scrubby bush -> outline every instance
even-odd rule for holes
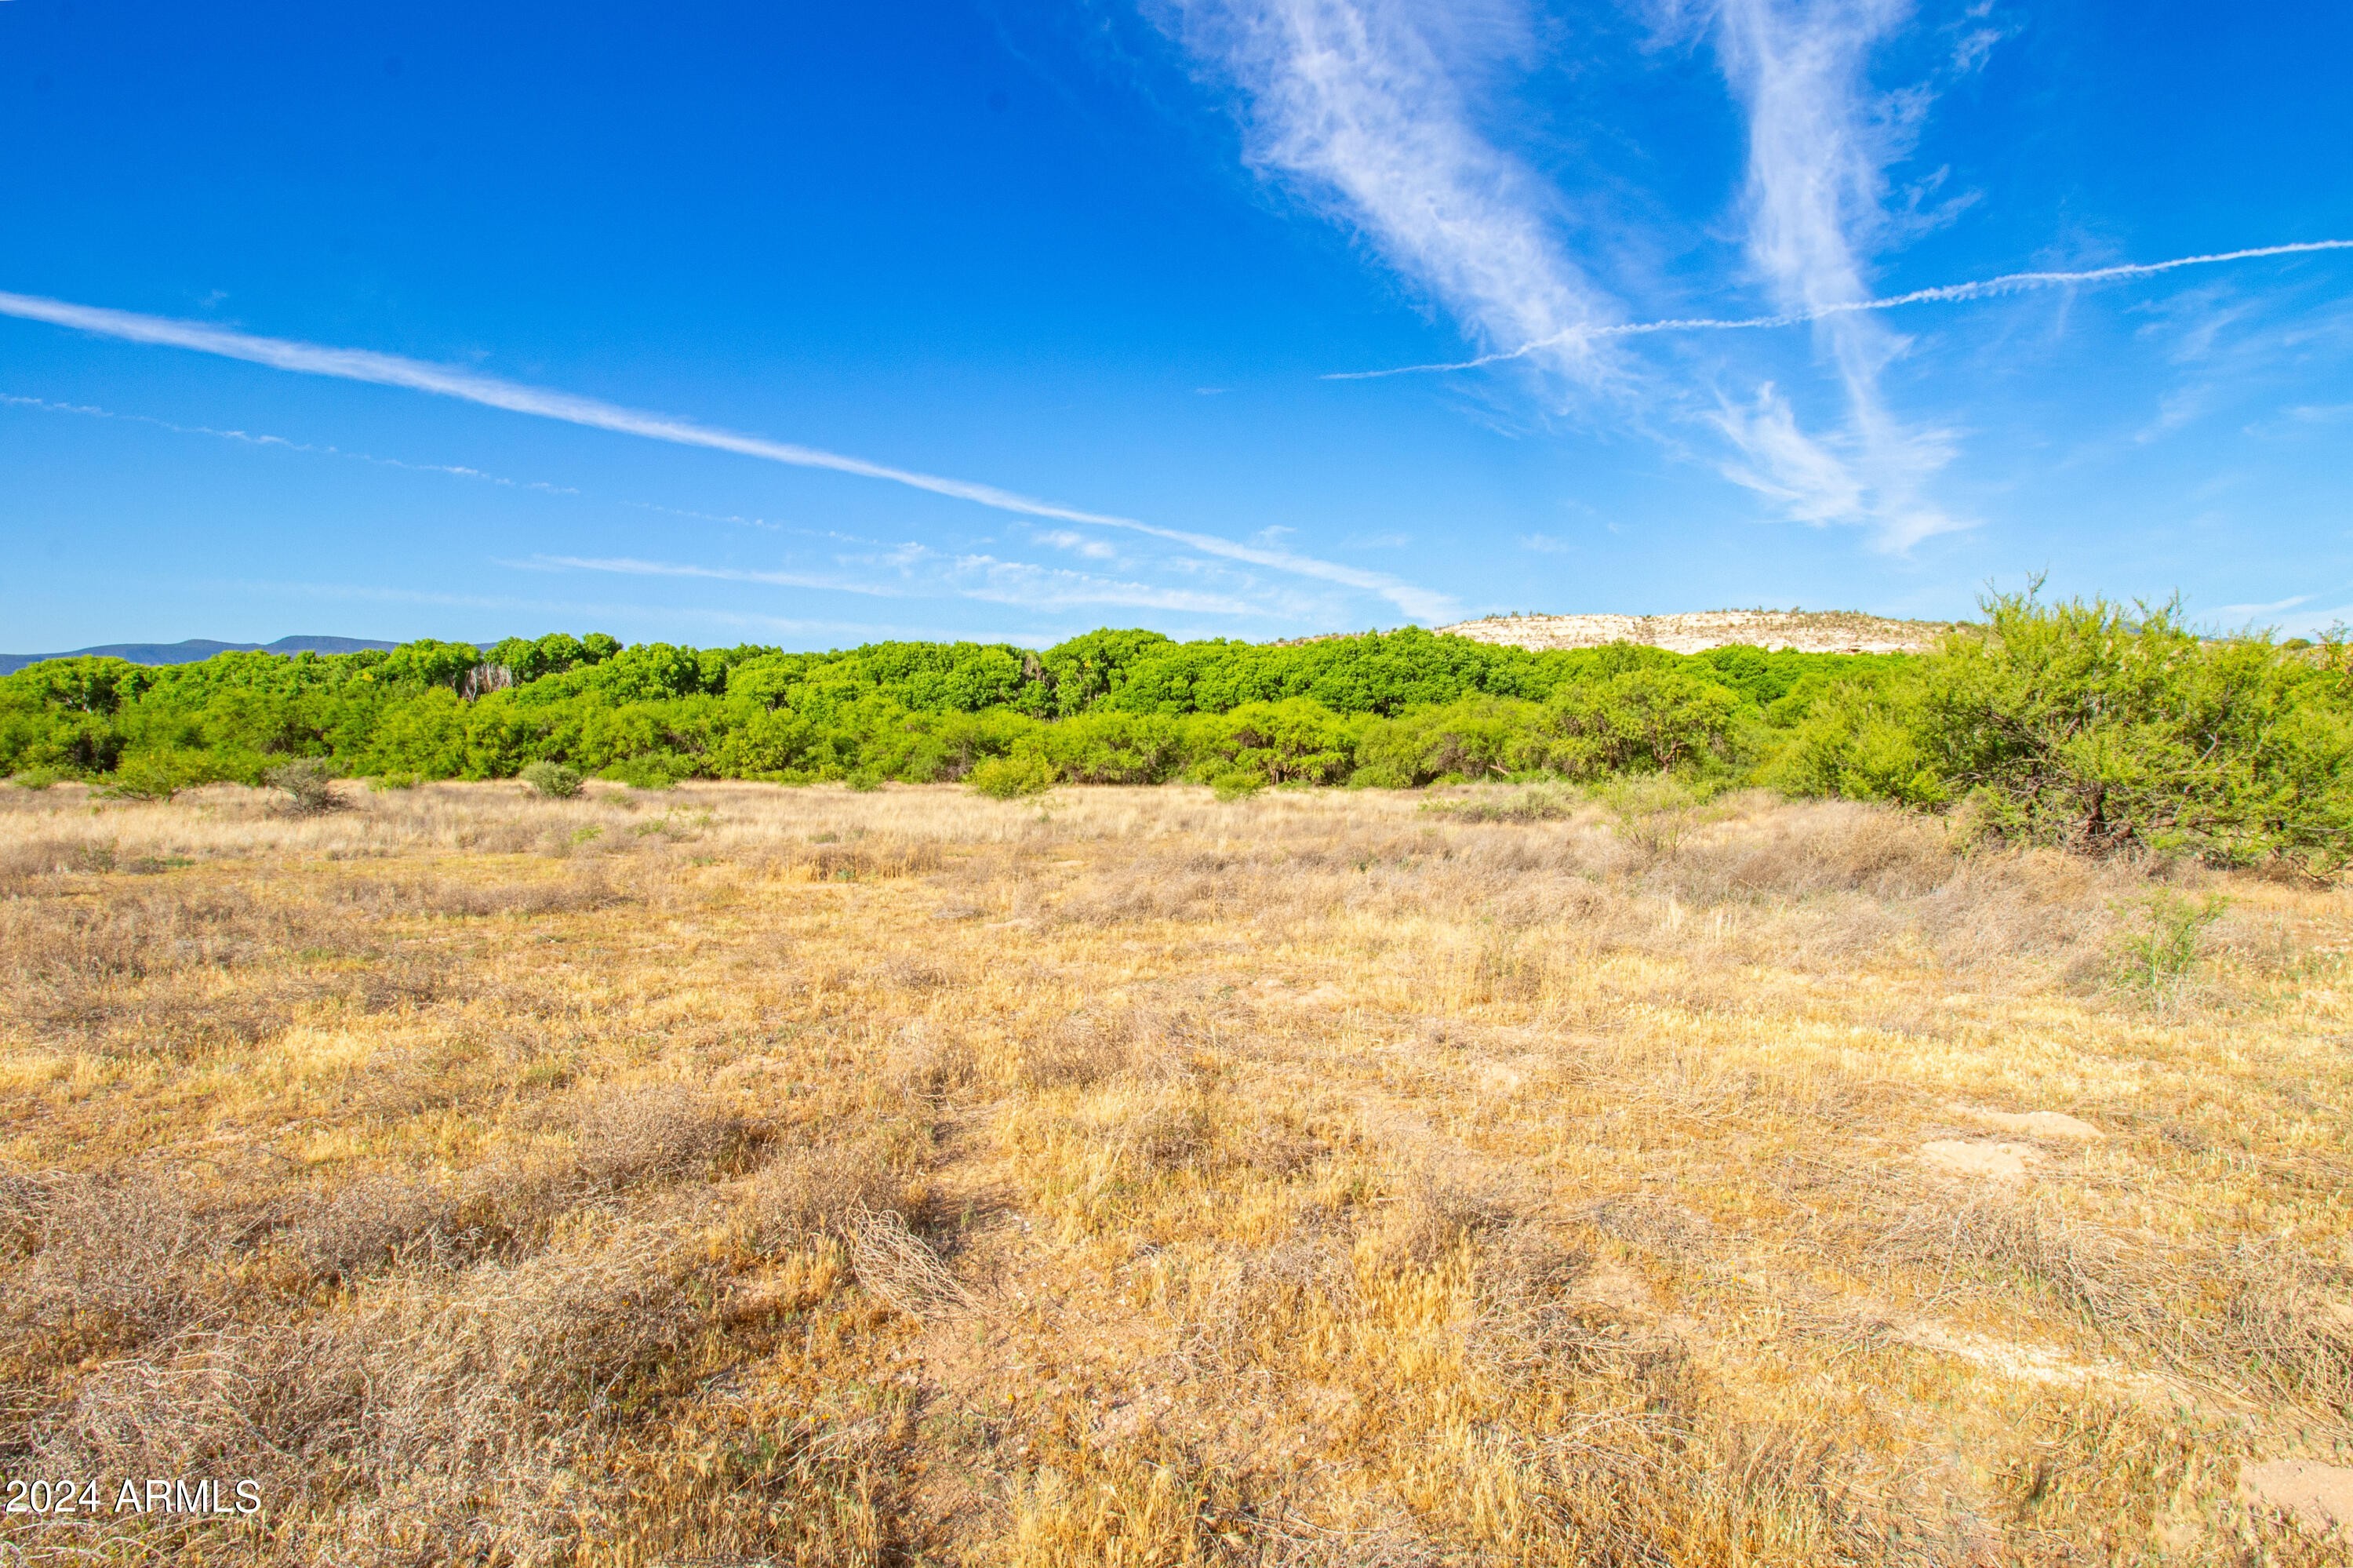
[[[1060,773],[1044,758],[1032,754],[987,758],[975,766],[965,780],[975,792],[996,800],[1008,800],[1045,793],[1060,782]]]
[[[332,766],[318,758],[302,758],[265,769],[262,781],[287,796],[286,810],[296,815],[316,815],[341,809],[344,803],[333,788],[337,775]]]
[[[2126,608],[2098,600],[2045,605],[2030,593],[1989,599],[1982,625],[1956,630],[1938,651],[1886,679],[1849,684],[1824,696],[1762,776],[1793,791],[1937,806],[1967,801],[1986,828],[2007,837],[2093,850],[2189,853],[2221,864],[2280,857],[2323,873],[2343,867],[2353,826],[2353,666],[2339,641],[2311,652],[2286,649],[2263,637],[2201,639],[2186,626],[2177,605]]]
[[[158,799],[216,779],[256,782],[290,756],[381,781],[455,779],[600,777],[650,789],[694,778],[851,783],[960,781],[1008,799],[1067,783],[1205,783],[1228,795],[1274,785],[1413,786],[1476,780],[1672,779],[1706,792],[1743,783],[1937,810],[1965,807],[1982,832],[2093,850],[2186,853],[2225,863],[2280,859],[2327,874],[2345,865],[2353,814],[2353,679],[2341,639],[2292,648],[2260,636],[2201,639],[2173,610],[2042,602],[2030,594],[1989,600],[1984,620],[1926,655],[1835,655],[1727,646],[1690,657],[1633,644],[1539,652],[1407,630],[1267,646],[1103,630],[1042,652],[980,643],[884,643],[826,653],[621,644],[600,634],[473,646],[429,641],[343,656],[227,653],[195,664],[149,669],[103,658],[53,661],[0,678],[0,773],[90,779],[120,796]],[[487,664],[508,673],[502,687],[476,673]]]
[[[519,771],[518,778],[540,795],[548,799],[567,800],[578,797],[586,787],[584,778],[577,769],[559,762],[541,760],[528,764]]]

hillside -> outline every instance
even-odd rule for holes
[[[1647,616],[1611,614],[1493,616],[1436,629],[1440,632],[1487,643],[1537,651],[1592,648],[1620,641],[1645,644],[1688,655],[1731,644],[1810,652],[1920,652],[1931,649],[1950,623],[1893,620],[1853,612],[1785,610],[1757,609]]]
[[[201,662],[226,652],[259,652],[283,655],[306,652],[325,654],[343,654],[366,651],[388,651],[398,645],[387,641],[334,636],[296,636],[285,637],[268,644],[228,642],[195,638],[174,643],[123,643],[92,646],[62,652],[0,655],[0,676],[50,660],[79,658],[117,658],[134,664],[158,666]]]

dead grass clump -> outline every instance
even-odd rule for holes
[[[2280,1568],[2306,1560],[2295,1555],[2236,1556],[2214,1532],[2219,1505],[2227,1495],[2229,1464],[2217,1465],[2215,1448],[2228,1453],[2233,1441],[2224,1434],[2200,1431],[2200,1424],[2179,1412],[2168,1418],[2089,1390],[2042,1403],[2033,1412],[2022,1441],[2005,1457],[1997,1474],[1995,1498],[2013,1527],[2054,1541],[2100,1541],[2110,1562],[2194,1562]]]
[[[1102,1083],[1127,1068],[1135,1059],[1135,1040],[1131,1020],[1081,1013],[1032,1033],[1019,1047],[1017,1070],[1020,1083],[1033,1090],[1064,1087],[1087,1087]]]
[[[46,897],[12,901],[0,907],[0,946],[16,980],[116,981],[170,972],[240,967],[289,947],[336,951],[343,946],[327,911],[291,902],[260,900],[243,888],[132,891],[108,886],[95,897]]]
[[[861,1287],[906,1315],[922,1319],[974,1305],[973,1298],[946,1268],[930,1245],[910,1229],[903,1215],[893,1209],[860,1211],[850,1222],[848,1242],[851,1266]]]
[[[922,1020],[912,1021],[893,1037],[881,1065],[882,1083],[897,1094],[918,1102],[944,1101],[973,1086],[983,1079],[982,1065],[970,1044],[959,1036],[944,1035],[926,1026]]]
[[[37,838],[0,842],[0,892],[22,893],[38,879],[82,871],[112,871],[115,858],[111,847],[68,839]]]
[[[1599,1303],[1577,1299],[1572,1293],[1592,1267],[1588,1255],[1562,1245],[1535,1226],[1512,1224],[1486,1238],[1477,1250],[1471,1277],[1479,1313],[1466,1331],[1466,1351],[1472,1362],[1502,1383],[1543,1384],[1566,1377],[1622,1376],[1649,1372],[1678,1354],[1667,1342],[1629,1328]]]
[[[955,972],[934,958],[913,953],[896,955],[881,962],[873,971],[876,978],[890,988],[908,991],[930,991],[951,986],[958,977]]]
[[[739,1120],[722,1112],[705,1093],[683,1085],[621,1086],[607,1091],[579,1112],[580,1148],[578,1160],[581,1175],[594,1187],[615,1190],[645,1183],[675,1181],[708,1174],[715,1164],[743,1146],[746,1130]]]
[[[2353,1308],[2347,1305],[2348,1279],[2346,1269],[2323,1270],[2282,1255],[2270,1245],[2244,1241],[2211,1267],[2211,1276],[2224,1283],[2223,1302],[2211,1327],[2211,1354],[2251,1381],[2300,1404],[2327,1412],[2341,1420],[2353,1417]]]
[[[1019,1568],[1076,1568],[1082,1564],[1203,1564],[1252,1561],[1271,1563],[1310,1561],[1288,1553],[1244,1555],[1244,1530],[1264,1538],[1266,1522],[1256,1514],[1241,1477],[1165,1440],[1148,1453],[1083,1451],[1060,1457],[1064,1464],[1036,1467],[1012,1495],[1012,1562]],[[1392,1563],[1352,1542],[1349,1561],[1372,1568]]]
[[[919,875],[937,871],[944,862],[937,841],[895,836],[859,839],[849,842],[805,842],[786,846],[783,859],[786,867],[815,882],[858,882]]]
[[[1560,786],[1539,785],[1506,790],[1480,790],[1461,798],[1431,801],[1423,809],[1461,821],[1481,823],[1525,823],[1560,821],[1576,815],[1588,803],[1577,792]]]
[[[2097,1330],[2144,1339],[2156,1319],[2156,1303],[2147,1293],[2152,1272],[2107,1232],[2070,1218],[2053,1206],[1982,1199],[1947,1207],[1918,1207],[1906,1210],[1883,1230],[1875,1251],[1887,1259],[1936,1269],[1948,1279],[1955,1266],[1972,1268],[1980,1282],[2024,1287],[2049,1298]]]
[[[1208,1098],[1197,1089],[1168,1085],[1136,1097],[1140,1102],[1124,1109],[1116,1140],[1134,1164],[1149,1173],[1166,1173],[1195,1165],[1210,1145],[1215,1135],[1215,1119]]]
[[[535,916],[591,911],[638,901],[634,895],[616,885],[601,865],[584,863],[560,876],[489,885],[449,878],[392,880],[351,888],[346,895],[354,903],[374,911],[475,918],[501,916]]]
[[[1279,1372],[1287,1367],[1293,1348],[1303,1336],[1354,1318],[1361,1308],[1358,1279],[1345,1238],[1335,1230],[1311,1225],[1285,1242],[1240,1253],[1184,1313],[1187,1330],[1186,1357],[1231,1375],[1262,1367]]]
[[[341,1285],[410,1259],[433,1266],[453,1266],[480,1248],[496,1209],[495,1198],[478,1179],[471,1188],[407,1176],[339,1179],[301,1209],[279,1240],[282,1254],[303,1281]]]
[[[1849,802],[1820,802],[1775,809],[1762,821],[1744,821],[1684,834],[1663,857],[1659,872],[1691,897],[1768,895],[1802,896],[1828,892],[1862,892],[1882,899],[1907,899],[1926,895],[1949,881],[1960,865],[1959,848],[1944,824],[1936,819],[1870,808]]]
[[[216,1306],[230,1284],[216,1274],[242,1229],[231,1216],[206,1213],[178,1179],[142,1173],[111,1177],[66,1176],[16,1182],[18,1215],[30,1220],[24,1229],[29,1259],[0,1284],[0,1319],[16,1334],[99,1349],[138,1343],[179,1327]]]
[[[1424,1168],[1417,1171],[1382,1205],[1381,1217],[1371,1236],[1375,1255],[1388,1267],[1430,1271],[1455,1258],[1473,1236],[1505,1223],[1510,1212],[1496,1195],[1473,1190],[1454,1180]]]
[[[273,1326],[261,1329],[186,1332],[142,1357],[116,1360],[95,1368],[61,1407],[40,1424],[32,1446],[45,1467],[103,1476],[229,1475],[261,1480],[283,1507],[311,1465],[350,1449],[357,1437],[366,1388],[349,1345],[317,1327]]]
[[[1330,1144],[1309,1130],[1294,1118],[1280,1115],[1251,1122],[1232,1142],[1234,1159],[1261,1175],[1277,1181],[1289,1181],[1312,1169],[1330,1150]]]
[[[880,1147],[871,1141],[799,1149],[783,1153],[762,1169],[754,1181],[750,1202],[753,1234],[764,1251],[777,1252],[829,1239],[848,1245],[867,1215],[887,1213],[905,1215],[902,1182],[890,1167]]]
[[[1600,1233],[1671,1260],[1706,1247],[1715,1229],[1706,1217],[1671,1199],[1644,1193],[1633,1193],[1602,1200],[1587,1206],[1581,1217]]]

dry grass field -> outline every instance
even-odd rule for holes
[[[2343,890],[1960,846],[1939,822],[1847,805],[1546,794],[1085,790],[1005,804],[951,790],[705,787],[543,801],[509,783],[348,794],[348,810],[301,818],[233,786],[142,805],[68,788],[0,790],[0,1358],[7,1478],[258,1480],[259,1515],[0,1513],[0,1561],[220,1563],[1785,1564],[2289,1564],[2345,1559],[2321,1516],[2238,1500],[2278,1460],[2353,1465],[2353,1060]]]

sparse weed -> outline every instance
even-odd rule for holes
[[[346,804],[335,789],[337,774],[331,765],[318,758],[296,758],[264,771],[263,781],[287,797],[284,809],[293,815],[316,815],[343,809]]]
[[[2130,916],[2131,923],[2116,939],[2115,971],[2118,983],[2159,1002],[2177,998],[2200,962],[2205,932],[2228,910],[2229,898],[2214,892],[2193,897],[2163,887],[2145,895]]]

